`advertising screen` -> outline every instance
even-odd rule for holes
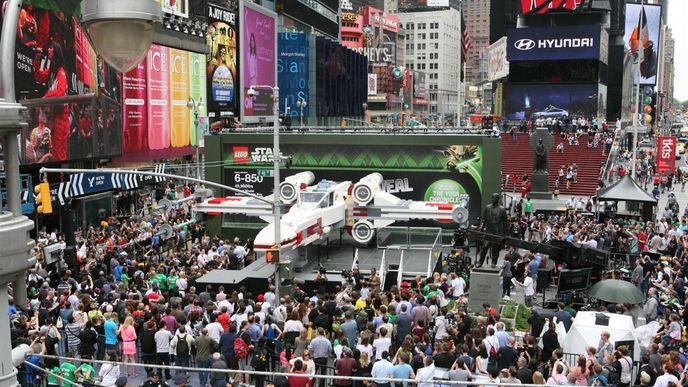
[[[471,219],[476,219],[480,214],[483,180],[483,148],[477,145],[425,145],[421,146],[330,144],[295,144],[289,143],[282,146],[283,152],[292,156],[292,164],[289,170],[284,170],[282,176],[287,176],[306,170],[313,171],[317,180],[326,179],[337,181],[355,181],[373,172],[380,172],[384,178],[382,189],[403,199],[458,203],[467,202]],[[270,165],[265,162],[267,154],[271,154],[272,144],[260,144],[236,143],[223,145],[223,153],[228,165],[225,169],[223,178],[226,183],[240,189],[259,194],[268,194],[272,189],[273,181],[268,172]],[[437,226],[435,222],[428,223]]]
[[[656,84],[656,80],[658,64],[658,53],[660,46],[660,41],[661,17],[662,9],[660,5],[645,5],[626,3],[626,17],[624,41],[626,49],[632,52],[634,56],[638,54],[638,50],[642,48],[643,60],[640,64],[640,83],[644,85],[652,85]],[[646,23],[648,35],[640,41],[640,46],[631,47],[631,37],[634,32],[638,30],[638,23],[641,13],[645,14]],[[634,70],[633,77],[635,83],[637,76]]]
[[[575,10],[577,6],[585,2],[585,0],[520,0],[521,4],[521,11],[523,15],[532,14],[544,14],[553,11],[568,11]]]
[[[207,116],[207,107],[206,100],[207,96],[206,69],[206,58],[204,54],[193,53],[189,52],[189,94],[197,104],[196,108],[198,117],[203,117]],[[193,111],[190,111],[189,117],[188,128],[191,128],[190,133],[190,141],[191,145],[196,146],[198,145],[198,137],[203,135],[195,131],[196,117]],[[204,102],[201,107],[198,106],[200,101]]]
[[[309,42],[308,35],[301,33],[285,32],[278,35],[278,51],[279,53],[277,66],[280,91],[280,111],[284,113],[289,109],[291,116],[299,116],[301,112],[297,105],[297,101],[301,100],[307,102],[307,106],[303,109],[303,116],[308,116],[309,108],[308,104],[309,88]]]
[[[507,119],[514,120],[546,118],[561,119],[565,117],[584,117],[588,118],[597,116],[598,110],[598,95],[599,91],[598,84],[509,84],[505,85],[504,98],[505,102],[504,113]]]
[[[436,8],[449,7],[449,0],[400,0],[398,5],[400,10],[407,11],[418,11],[423,10],[429,8]]]
[[[237,55],[239,46],[238,29],[238,20],[235,12],[208,4],[208,26],[206,38],[210,53],[206,72],[208,96],[208,111],[215,112],[218,117],[220,112],[232,112],[237,118],[239,115],[238,105],[239,97],[238,89],[239,85]]]
[[[513,28],[508,30],[507,51],[507,58],[510,62],[520,61],[562,60],[585,59],[600,59],[601,43],[601,27],[597,25],[581,26],[534,27],[524,28]]]
[[[256,96],[248,96],[247,92],[252,85],[263,85],[272,87],[276,86],[276,31],[275,14],[270,11],[248,3],[242,2],[240,11],[242,16],[241,24],[243,33],[242,40],[242,64],[241,69],[244,101],[242,119],[248,122],[255,122],[273,114],[272,95],[270,88],[255,88]]]
[[[157,0],[161,2],[163,12],[187,18],[189,17],[189,0]]]
[[[661,174],[664,173],[674,173],[676,168],[676,137],[670,136],[661,136],[657,138],[658,147],[657,158],[657,172]]]
[[[153,45],[149,51],[147,64],[148,64],[147,78],[148,82],[147,92],[148,98],[148,142],[150,150],[158,150],[170,147],[171,136],[170,129],[170,99],[169,52],[169,48],[163,46]]]
[[[147,61],[145,60],[136,67],[123,75],[123,104],[122,104],[124,123],[123,131],[124,147],[128,152],[139,152],[149,149],[148,138],[148,116],[147,69]]]
[[[328,117],[336,116],[363,116],[362,104],[367,101],[367,96],[370,90],[368,86],[368,61],[365,56],[343,46],[338,42],[320,36],[316,36],[316,92],[317,96],[316,115]]]
[[[14,75],[16,98],[32,108],[25,113],[30,127],[23,130],[24,143],[31,146],[28,150],[22,149],[22,162],[28,164],[79,159],[93,156],[91,136],[97,126],[91,116],[96,112],[95,97],[84,96],[101,92],[106,96],[112,90],[119,89],[118,78],[107,65],[101,62],[100,68],[94,51],[83,28],[72,13],[77,9],[78,3],[71,1],[58,3],[50,2],[36,2],[21,7],[16,39]],[[74,97],[55,103],[52,98]],[[98,87],[98,76],[100,72],[103,88]],[[31,133],[35,127],[40,129],[36,131],[31,144]],[[85,109],[90,119],[81,119]],[[1,1],[2,6],[7,6],[7,1]],[[121,132],[115,136],[121,139]],[[121,126],[115,129],[121,131]]]
[[[488,80],[493,81],[509,76],[509,63],[507,60],[507,37],[503,37],[488,47]]]
[[[171,126],[171,134],[170,138],[172,147],[181,147],[189,145],[190,136],[189,123],[190,110],[187,105],[190,90],[189,79],[189,57],[186,51],[175,49],[169,49],[170,100]]]

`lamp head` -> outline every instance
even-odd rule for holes
[[[81,21],[87,31],[97,53],[101,55],[108,64],[118,71],[127,72],[136,67],[146,56],[152,43],[155,30],[154,25],[162,23],[162,10],[159,2],[155,0],[83,0],[81,6],[82,12]]]
[[[256,91],[252,85],[247,91],[247,95],[250,97],[255,97],[256,93]]]
[[[191,109],[193,108],[195,104],[193,98],[190,96],[188,97],[187,106],[190,110]]]
[[[204,107],[203,97],[200,97],[197,105],[198,109],[203,109]]]

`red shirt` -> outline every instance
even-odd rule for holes
[[[304,376],[289,376],[288,378],[289,386],[292,387],[310,387],[311,381],[308,377]],[[304,375],[307,374],[303,371],[293,371],[289,374],[296,375]]]
[[[217,320],[222,326],[224,330],[224,331],[228,331],[230,328],[230,317],[228,313],[222,313],[218,315]]]

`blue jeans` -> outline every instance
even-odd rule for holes
[[[181,356],[177,355],[175,358],[175,366],[180,367],[189,367],[190,363],[190,356]],[[175,370],[175,374],[185,373],[188,371],[184,370]]]
[[[209,376],[208,372],[199,371],[199,383],[201,387],[203,387],[207,384]],[[203,361],[197,361],[196,367],[200,368],[210,368],[212,364],[210,359]]]

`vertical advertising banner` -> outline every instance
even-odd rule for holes
[[[241,23],[243,32],[242,41],[242,68],[242,79],[244,102],[242,119],[249,117],[261,117],[272,116],[273,112],[272,99],[272,91],[268,88],[256,88],[255,96],[248,96],[248,90],[252,85],[277,86],[276,81],[276,26],[274,13],[251,4],[242,2],[242,19]]]
[[[657,170],[659,174],[668,173],[673,173],[676,168],[676,138],[672,136],[661,136],[657,138],[658,143],[657,162]]]
[[[189,91],[190,95],[197,104],[197,111],[198,117],[203,117],[207,116],[207,106],[206,71],[206,59],[205,55],[196,53],[189,53]],[[190,112],[189,129],[190,127],[190,143],[195,146],[198,145],[196,125],[197,125],[196,118],[192,109]],[[203,106],[199,108],[198,106],[201,101],[203,102]]]
[[[156,150],[168,148],[170,144],[170,102],[169,67],[168,63],[169,57],[169,49],[163,46],[153,45],[149,52],[147,63],[148,91],[147,89],[148,103],[148,141],[150,150]]]
[[[309,49],[308,36],[303,33],[287,32],[279,34],[278,45],[278,49],[279,55],[277,65],[280,94],[280,111],[285,112],[289,109],[292,116],[300,116],[301,112],[297,105],[297,101],[306,101],[306,106],[303,110],[303,116],[308,116],[309,74]]]
[[[123,129],[124,143],[124,150],[127,152],[137,152],[149,150],[148,141],[148,123],[147,118],[148,114],[147,93],[147,64],[146,59],[131,71],[123,75],[123,111],[124,125]]]
[[[189,94],[189,59],[187,51],[169,48],[169,55],[170,96],[170,123],[171,133],[170,140],[172,147],[181,147],[189,145],[189,119],[190,113],[187,105]]]
[[[658,55],[660,47],[661,19],[662,7],[659,5],[644,5],[628,3],[626,6],[626,13],[624,41],[626,49],[631,51],[633,57],[640,62],[640,83],[643,85],[654,85],[658,81],[656,80],[658,65]],[[633,69],[633,74],[634,82],[637,82],[637,70]],[[642,14],[645,16],[641,19],[646,23],[639,23]]]
[[[208,111],[217,113],[222,112],[232,112],[237,118],[239,114],[238,107],[239,95],[238,90],[239,84],[237,56],[239,46],[237,17],[235,12],[208,4],[208,26],[206,40],[210,53],[206,72],[208,96]]]

